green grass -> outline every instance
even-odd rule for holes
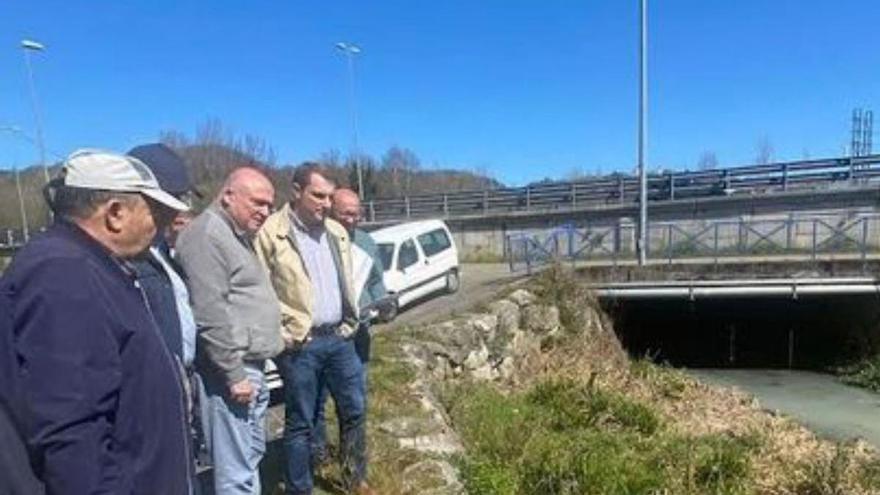
[[[880,393],[880,354],[860,360],[850,365],[838,368],[834,370],[845,383],[864,388]]]
[[[569,380],[542,381],[524,393],[505,395],[487,385],[465,385],[445,395],[455,427],[465,443],[468,454],[458,459],[464,482],[470,494],[636,494],[665,493],[698,494],[747,494],[750,483],[750,457],[760,445],[758,437],[737,438],[725,436],[692,437],[674,434],[666,430],[658,414],[650,407],[613,392]]]

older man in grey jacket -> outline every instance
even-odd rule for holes
[[[208,399],[205,405],[206,434],[212,448],[215,494],[260,494],[258,465],[265,450],[265,417],[270,396],[263,371],[265,360],[278,354],[284,348],[280,333],[280,308],[267,274],[254,253],[252,238],[270,213],[274,197],[274,189],[264,174],[253,168],[239,168],[231,173],[216,201],[190,224],[181,234],[177,244],[178,260],[188,276],[194,313],[198,329],[198,352],[197,365],[204,379]]]

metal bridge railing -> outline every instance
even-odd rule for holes
[[[521,212],[537,212],[580,208],[588,206],[629,204],[638,201],[638,177],[620,174],[605,177],[566,182],[554,182],[523,187],[436,194],[417,195],[368,201],[364,208],[364,217],[370,222],[424,218],[473,216]],[[767,193],[803,189],[850,187],[875,181],[880,177],[880,155],[811,160],[700,171],[672,172],[648,177],[648,201],[659,201],[725,195]]]
[[[865,262],[870,254],[880,254],[880,214],[871,213],[848,216],[832,215],[790,216],[774,219],[731,219],[699,221],[659,222],[648,225],[647,250],[649,262],[653,264],[698,261],[714,263],[735,260],[744,262],[785,257],[806,261],[816,261],[832,254]],[[631,222],[620,222],[615,224],[591,225],[579,227],[571,222],[546,231],[510,233],[505,237],[505,256],[512,271],[525,270],[530,271],[536,267],[552,261],[575,262],[583,261],[612,266],[634,259],[637,225]]]

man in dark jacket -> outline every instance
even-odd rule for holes
[[[181,376],[156,327],[128,261],[144,252],[160,227],[170,220],[174,212],[188,207],[160,189],[154,176],[141,161],[120,155],[96,151],[78,151],[66,159],[61,176],[52,182],[49,196],[57,222],[20,251],[0,281],[0,294],[11,315],[0,323],[0,341],[9,342],[13,349],[0,353],[0,369],[5,372],[0,390],[0,409],[6,410],[28,454],[32,471],[50,494],[112,493],[117,494],[187,494],[192,490],[188,470],[188,452]]]
[[[148,252],[135,263],[139,279],[149,303],[152,313],[169,348],[187,369],[191,367],[195,354],[196,325],[189,301],[189,294],[183,279],[183,272],[170,254],[170,247],[166,237],[168,229],[162,229],[157,234]],[[135,147],[127,154],[138,159],[150,168],[162,189],[180,199],[195,191],[189,177],[183,160],[171,149],[159,142]],[[184,211],[177,215],[185,215]]]
[[[7,328],[11,328],[12,320],[12,304],[5,291],[0,293],[0,367],[0,416],[0,474],[0,495],[40,495],[45,493],[41,482],[36,478],[30,465],[24,439],[16,426],[11,406],[5,398],[19,395],[13,390],[17,385],[14,379],[16,368],[16,358],[13,344],[14,336]]]
[[[171,224],[158,231],[149,250],[134,263],[138,279],[144,292],[153,316],[169,350],[176,356],[187,377],[187,420],[191,434],[189,439],[195,458],[191,459],[194,473],[196,460],[203,461],[207,454],[202,425],[198,413],[198,392],[201,388],[200,377],[196,374],[193,366],[196,342],[196,325],[183,272],[170,253]],[[201,196],[191,183],[184,161],[173,150],[161,143],[152,143],[138,146],[129,151],[127,155],[138,159],[150,168],[162,189],[180,200],[188,200],[191,194]],[[176,214],[173,224],[181,217],[188,218],[188,211],[181,211]],[[197,480],[193,479],[193,485],[199,493]]]

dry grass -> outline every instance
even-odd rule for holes
[[[553,349],[532,353],[522,364],[523,374],[517,385],[525,389],[540,380],[561,378],[593,383],[604,389],[622,393],[633,400],[651,405],[664,419],[670,431],[694,436],[719,435],[740,438],[757,435],[761,438],[760,447],[751,460],[753,472],[752,492],[764,494],[857,494],[880,493],[880,468],[876,450],[861,442],[839,444],[819,439],[811,432],[790,419],[761,410],[753,398],[732,389],[708,386],[679,371],[644,361],[630,362],[623,352],[607,317],[590,315],[598,305],[563,268],[553,268],[539,278],[536,292],[549,302],[574,309],[566,324],[581,326],[568,329],[568,338]]]

